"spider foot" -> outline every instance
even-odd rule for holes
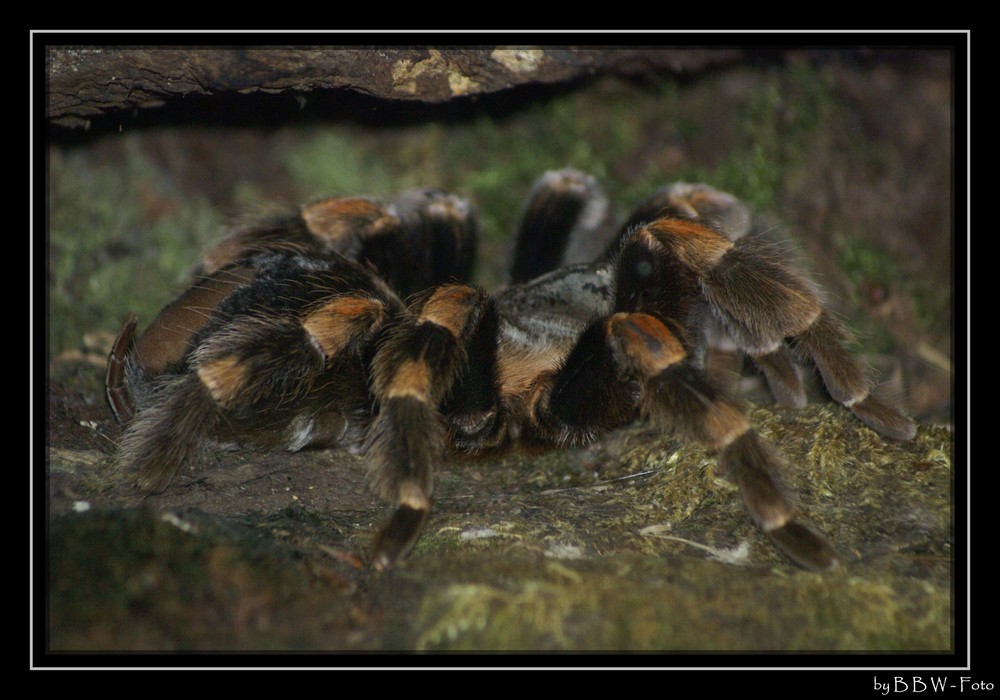
[[[912,418],[906,415],[896,401],[887,396],[882,388],[876,387],[873,371],[847,349],[854,339],[848,329],[828,312],[823,311],[806,330],[796,335],[793,340],[793,348],[803,359],[812,361],[819,371],[827,390],[833,399],[848,407],[863,422],[878,433],[893,440],[906,441],[913,439],[916,433],[916,425]]]
[[[397,563],[408,555],[418,540],[428,513],[428,508],[415,508],[403,505],[397,508],[389,519],[381,528],[376,536],[373,547],[372,566],[379,571],[386,571],[394,567]]]
[[[827,540],[805,525],[795,520],[791,520],[783,526],[766,533],[775,545],[779,549],[800,566],[807,569],[819,571],[828,571],[836,568],[840,563],[836,552]]]
[[[384,499],[396,505],[396,509],[375,538],[372,562],[377,570],[386,570],[407,555],[419,538],[423,524],[430,507],[434,472],[443,457],[444,431],[439,413],[426,401],[428,369],[412,363],[403,363],[389,385],[379,414],[372,428],[368,453],[372,459],[371,476],[374,488]]]
[[[120,463],[134,470],[135,484],[142,493],[148,495],[164,491],[174,478],[182,465],[189,463],[197,451],[205,432],[215,421],[217,415],[214,404],[206,388],[195,375],[182,375],[163,382],[159,391],[161,399],[146,408],[129,426],[122,438],[118,459]]]
[[[878,433],[891,440],[904,441],[912,440],[916,434],[916,425],[913,419],[901,412],[896,401],[877,395],[877,391],[868,395],[865,399],[850,405],[852,412],[863,422]]]
[[[811,570],[828,570],[837,566],[838,556],[826,539],[795,519],[795,506],[782,478],[782,462],[778,453],[752,430],[748,429],[728,444],[721,452],[718,465],[720,475],[735,483],[739,488],[745,505],[751,517],[778,548],[791,558],[798,565]]]

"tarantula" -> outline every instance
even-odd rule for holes
[[[872,428],[890,439],[908,440],[916,425],[877,390],[869,369],[847,350],[852,334],[822,305],[818,288],[788,260],[781,247],[752,231],[749,210],[736,198],[705,185],[675,184],[654,194],[618,229],[606,225],[608,202],[592,176],[569,169],[544,174],[532,189],[521,221],[507,289],[491,294],[468,283],[476,248],[478,223],[469,202],[436,189],[414,189],[389,203],[366,197],[336,197],[318,201],[286,215],[237,227],[204,255],[191,287],[165,308],[137,339],[135,315],[125,321],[108,360],[107,395],[116,417],[127,424],[118,458],[137,473],[137,486],[146,493],[162,491],[206,441],[285,449],[345,447],[365,454],[375,488],[395,509],[375,537],[372,562],[387,570],[412,550],[430,510],[434,469],[451,453],[482,455],[518,445],[558,447],[587,444],[615,428],[643,418],[718,452],[718,473],[737,484],[752,519],[796,564],[824,570],[838,563],[834,547],[799,520],[781,478],[781,457],[752,428],[736,402],[703,369],[711,337],[724,333],[760,368],[780,405],[801,407],[806,401],[797,361],[815,365],[830,395]]]

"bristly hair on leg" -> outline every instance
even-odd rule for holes
[[[790,491],[783,482],[783,465],[778,453],[752,430],[748,430],[724,448],[719,457],[719,473],[739,487],[745,505],[752,518],[777,546],[799,565],[812,570],[829,570],[838,566],[839,556],[826,539],[795,519],[796,507]]]
[[[877,386],[874,371],[848,349],[853,342],[853,335],[842,322],[830,312],[825,310],[810,327],[794,337],[792,348],[803,360],[814,363],[823,379],[826,389],[834,399],[849,408],[863,422],[877,432],[893,440],[906,441],[913,439],[916,433],[916,424],[911,418],[903,413],[897,400],[885,389]]]
[[[600,186],[592,176],[574,169],[545,172],[534,184],[521,217],[521,223],[516,236],[516,245],[510,271],[510,282],[515,284],[527,281],[563,266],[593,261],[599,257],[614,232],[607,224],[608,200]]]
[[[488,297],[478,290],[464,285],[448,285],[417,299],[410,308],[409,315],[391,331],[373,360],[373,389],[380,408],[366,444],[371,460],[371,476],[378,493],[395,506],[394,513],[377,535],[372,562],[377,569],[388,569],[409,552],[415,544],[430,506],[434,472],[443,459],[446,446],[446,431],[439,407],[468,361],[465,345],[472,339],[489,303]]]
[[[750,357],[763,373],[773,396],[780,406],[790,408],[804,408],[807,402],[806,392],[799,368],[789,348],[783,342],[775,351]]]
[[[158,391],[162,398],[148,406],[134,419],[122,437],[118,463],[127,470],[136,470],[134,476],[138,488],[146,495],[161,492],[172,482],[181,467],[191,463],[208,431],[217,424],[220,414],[209,391],[195,374],[172,376],[163,381]]]

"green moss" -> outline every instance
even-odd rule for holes
[[[904,259],[898,253],[862,234],[835,236],[834,243],[837,251],[839,267],[849,281],[849,309],[863,309],[879,303],[890,296],[906,298],[912,303],[913,316],[922,331],[948,334],[950,330],[952,295],[948,285],[936,285],[925,276],[911,274]],[[896,342],[884,325],[858,313],[851,320],[866,337],[866,352],[893,352]]]
[[[728,155],[716,165],[690,164],[683,168],[679,179],[707,182],[718,188],[731,192],[757,210],[773,210],[791,171],[805,163],[811,143],[835,107],[832,78],[803,63],[794,65],[786,74],[769,74],[762,76],[758,84],[737,109],[732,122],[735,128],[735,143]],[[693,133],[700,127],[689,122],[679,133]]]
[[[949,594],[947,589],[929,588],[902,592],[887,584],[844,574],[820,575],[798,572],[779,577],[765,569],[740,567],[676,557],[661,559],[620,555],[611,560],[570,562],[507,556],[504,561],[490,561],[493,579],[489,584],[467,576],[438,572],[440,584],[427,591],[415,621],[417,650],[480,651],[583,651],[613,649],[623,651],[799,651],[842,652],[875,649],[937,651],[949,649],[949,629],[939,623],[948,616]],[[477,554],[478,566],[486,558]]]
[[[841,236],[836,241],[839,254],[840,267],[855,285],[873,284],[890,285],[900,276],[901,268],[898,258],[883,248],[858,235],[849,238]]]
[[[401,178],[390,169],[387,161],[369,157],[364,146],[369,140],[352,135],[352,130],[344,127],[337,127],[316,134],[309,140],[289,150],[284,160],[284,164],[298,185],[306,194],[306,199],[337,194],[366,194],[374,196],[389,196],[397,189]]]

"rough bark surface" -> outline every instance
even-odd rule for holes
[[[52,47],[47,55],[48,118],[65,126],[83,126],[88,118],[111,110],[158,106],[169,97],[198,94],[298,91],[346,89],[385,99],[442,102],[461,97],[497,91],[528,83],[552,83],[598,74],[633,75],[662,70],[683,73],[738,60],[743,52],[729,49],[562,49],[522,47],[496,47],[476,49],[288,48],[216,49],[119,49]]]

